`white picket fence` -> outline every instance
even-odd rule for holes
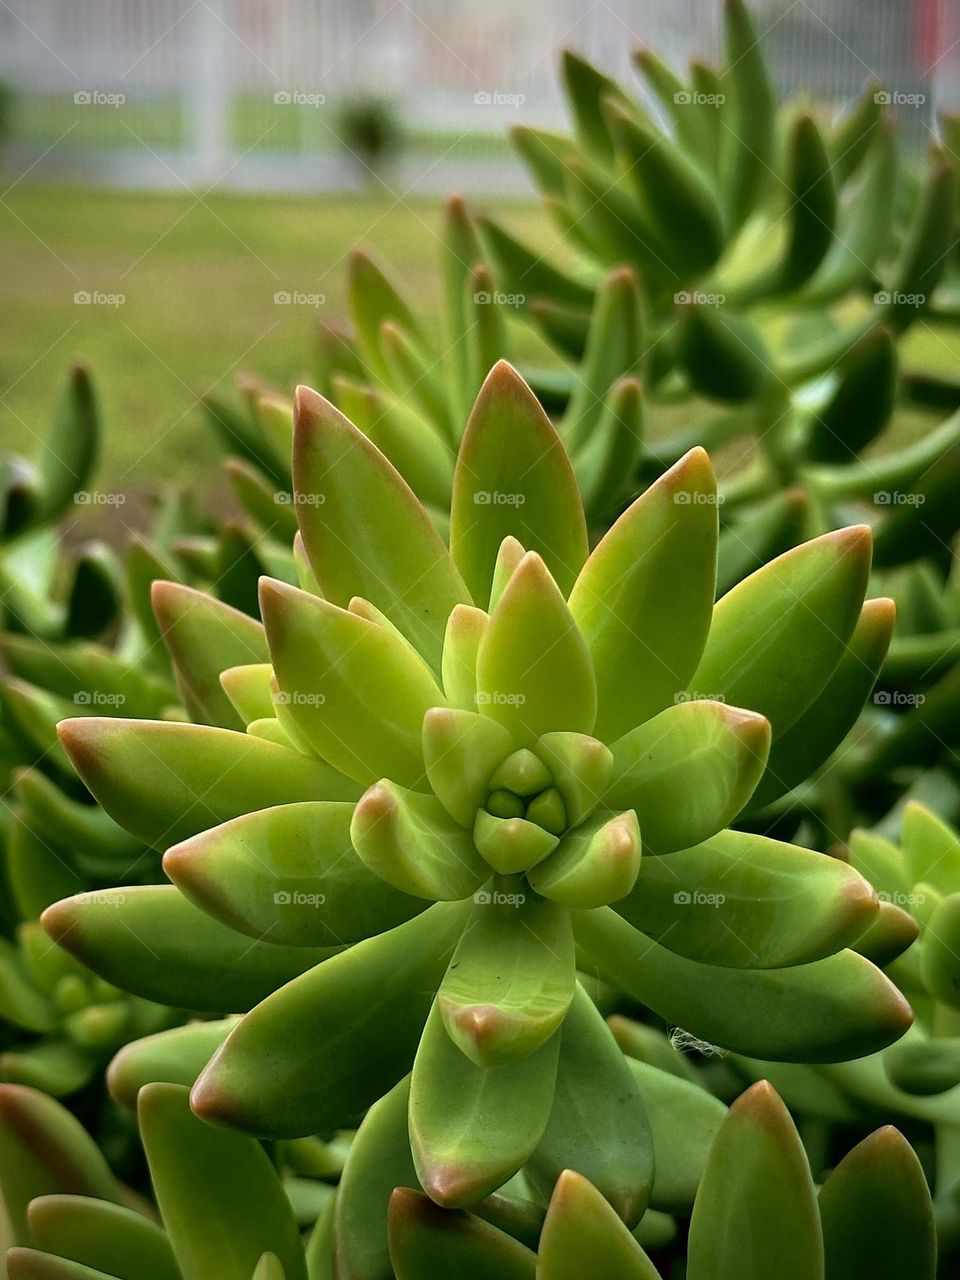
[[[12,86],[20,103],[8,168],[32,166],[32,175],[165,186],[175,182],[280,186],[345,186],[358,176],[334,145],[331,109],[345,96],[372,92],[390,98],[416,137],[433,136],[432,149],[422,154],[420,184],[450,185],[450,165],[463,167],[466,186],[519,179],[495,139],[517,119],[556,124],[563,113],[556,82],[556,51],[566,44],[580,49],[618,76],[631,78],[630,52],[644,42],[679,64],[692,56],[717,54],[720,0],[472,0],[3,0],[0,4],[0,79]],[[955,38],[957,0],[759,0],[777,73],[790,87],[832,100],[846,99],[872,74],[906,96],[923,90],[927,106],[905,123],[920,135],[929,120],[932,89],[959,105],[960,46],[944,54]]]

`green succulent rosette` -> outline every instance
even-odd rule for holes
[[[577,980],[577,968],[598,972],[658,1014],[710,1042],[771,1059],[829,1061],[871,1053],[903,1035],[910,1007],[871,963],[850,949],[879,912],[874,890],[844,863],[728,826],[755,796],[764,805],[826,759],[852,723],[875,677],[855,643],[864,632],[889,634],[889,604],[864,600],[870,566],[870,531],[855,527],[806,543],[748,578],[714,606],[718,493],[706,453],[695,449],[636,501],[591,552],[570,461],[536,398],[508,364],[489,374],[466,427],[456,467],[449,551],[418,499],[369,439],[313,391],[297,393],[294,467],[301,587],[265,579],[260,590],[267,659],[221,671],[220,683],[247,729],[88,718],[63,723],[60,734],[80,774],[109,814],[164,854],[172,885],[126,890],[122,902],[59,902],[43,918],[51,935],[102,976],[144,996],[209,1012],[244,1012],[210,1062],[183,1059],[198,1114],[259,1134],[289,1137],[326,1131],[354,1119],[410,1072],[408,1123],[418,1179],[442,1205],[472,1204],[531,1161],[555,1180],[571,1133],[581,1133],[580,1090],[608,1096],[608,1130],[648,1156],[610,1174],[602,1191],[629,1221],[643,1210],[653,1173],[645,1106],[609,1031]],[[196,627],[177,656],[182,687],[210,683],[218,644]],[[584,1140],[581,1171],[590,1177],[593,1145]]]

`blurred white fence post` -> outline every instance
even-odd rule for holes
[[[231,142],[231,110],[228,47],[232,0],[203,0],[193,8],[188,20],[191,24],[190,41],[192,52],[190,75],[186,96],[187,130],[192,154],[191,177],[195,183],[215,184],[223,177],[228,165]]]

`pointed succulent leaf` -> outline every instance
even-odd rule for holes
[[[710,1146],[726,1114],[727,1107],[699,1084],[633,1058],[626,1058],[627,1065],[642,1099],[648,1118],[654,1154],[654,1179],[649,1203],[659,1210],[689,1216],[703,1172]]]
[[[819,694],[842,657],[856,626],[863,603],[870,568],[871,534],[866,526],[852,526],[811,540],[777,558],[733,588],[716,606],[706,648],[689,686],[701,695],[716,697],[767,716],[775,738],[794,723]]]
[[[540,1243],[537,1271],[538,1280],[579,1280],[586,1275],[616,1276],[618,1280],[658,1280],[659,1273],[645,1252],[605,1198],[587,1179],[573,1169],[566,1169],[558,1178],[549,1206]]]
[[[951,894],[960,884],[960,836],[931,810],[914,801],[908,801],[904,807],[901,825],[901,849],[907,875],[911,883],[927,882],[944,894]]]
[[[687,454],[631,505],[593,551],[570,593],[570,609],[584,637],[597,673],[598,694],[597,736],[608,743],[671,704],[689,682],[707,639],[713,603],[716,563],[717,525],[716,482],[706,453],[699,448]]]
[[[351,254],[349,264],[349,292],[351,316],[359,338],[364,362],[377,376],[383,376],[386,372],[379,346],[379,338],[381,327],[385,321],[398,321],[419,339],[421,331],[409,307],[369,254],[358,249]]]
[[[347,775],[368,786],[384,775],[407,787],[422,782],[424,773],[420,742],[422,719],[429,707],[443,704],[443,695],[429,668],[408,643],[388,628],[281,583],[265,578],[261,584],[261,605],[282,700],[299,733],[315,751]]]
[[[137,1039],[124,1046],[111,1061],[106,1078],[107,1085],[112,1097],[123,1106],[135,1110],[138,1091],[149,1082],[162,1082],[191,1086],[235,1024],[235,1018],[192,1022]]]
[[[263,662],[267,657],[266,639],[261,623],[207,594],[174,582],[154,582],[152,589],[153,607],[164,642],[171,657],[191,719],[234,729],[242,727],[220,684],[219,675],[227,666]]]
[[[391,1194],[389,1206],[390,1258],[397,1280],[421,1280],[425,1276],[457,1275],[463,1280],[533,1280],[537,1272],[537,1256],[525,1246],[474,1214],[442,1209],[421,1193],[399,1185]],[[356,1280],[366,1280],[359,1273]]]
[[[628,267],[619,267],[609,274],[598,290],[583,360],[580,365],[561,429],[568,450],[572,455],[585,445],[595,430],[603,413],[603,403],[609,389],[623,377],[639,374],[644,345],[641,323],[641,301],[637,274]]]
[[[819,1209],[822,1222],[826,1280],[860,1277],[876,1280],[894,1280],[908,1274],[920,1280],[934,1280],[937,1250],[933,1208],[923,1170],[911,1146],[897,1130],[889,1126],[876,1130],[849,1153],[832,1172],[819,1192]]]
[[[726,98],[721,132],[720,173],[728,223],[738,228],[750,213],[770,174],[775,137],[776,99],[769,77],[761,43],[745,0],[727,0],[724,11],[724,29],[726,60],[720,86]]]
[[[475,220],[485,249],[505,287],[511,292],[550,299],[568,308],[589,312],[593,299],[593,292],[589,285],[551,265],[539,250],[524,245],[490,217],[479,216]]]
[[[535,745],[535,754],[547,767],[554,785],[562,799],[568,827],[575,827],[585,820],[600,802],[607,788],[613,765],[612,754],[603,743],[588,735],[563,731],[556,731],[543,735]]]
[[[473,606],[457,605],[452,611],[448,620],[444,638],[442,658],[442,683],[447,703],[468,711],[474,711],[477,705],[476,664],[480,641],[488,621],[488,616],[484,611]]]
[[[237,665],[221,671],[219,678],[221,686],[244,726],[256,720],[275,716],[275,709],[271,681],[273,671],[270,662]]]
[[[478,700],[482,713],[504,725],[519,745],[532,746],[542,734],[560,730],[591,733],[596,713],[596,682],[588,651],[557,585],[540,556],[530,551],[518,566],[494,610],[480,642],[477,661]]]
[[[0,1178],[4,1216],[3,1245],[32,1244],[33,1238],[28,1221],[28,1205],[37,1196],[59,1193],[86,1195],[117,1204],[121,1197],[120,1188],[96,1144],[76,1118],[52,1098],[34,1089],[18,1085],[0,1085]]]
[[[401,788],[385,779],[371,787],[356,806],[350,828],[352,845],[363,864],[377,877],[405,895],[437,901],[452,901],[464,898],[475,891],[489,876],[490,870],[475,849],[470,833],[458,824],[436,798]]]
[[[438,670],[446,618],[457,603],[470,603],[467,590],[429,516],[396,470],[373,445],[327,401],[302,387],[295,401],[296,431],[293,468],[295,492],[314,501],[298,503],[304,546],[321,589],[331,603],[345,607],[353,596],[361,595],[383,610],[432,666]],[[357,520],[360,508],[377,512],[377,520]]]
[[[86,1196],[63,1194],[41,1196],[32,1202],[29,1209],[29,1224],[37,1248],[122,1280],[182,1280],[167,1236],[159,1226],[141,1213],[127,1207]]]
[[[575,478],[561,441],[532,391],[509,364],[502,361],[492,369],[481,390],[466,429],[458,457],[451,514],[451,546],[453,557],[478,606],[487,607],[497,558],[503,539],[512,535],[526,548],[540,554],[563,592],[568,592],[587,555],[587,532]]]
[[[887,900],[898,898],[905,901],[913,884],[900,849],[889,840],[872,832],[854,828],[848,840],[849,863],[873,885]]]
[[[636,377],[618,379],[604,396],[600,414],[589,439],[574,455],[572,461],[590,523],[608,523],[621,504],[625,476],[631,476],[636,472],[642,449],[644,423],[643,386]]]
[[[409,1144],[407,1117],[410,1084],[408,1076],[371,1107],[364,1118],[350,1147],[338,1187],[335,1212],[335,1252],[337,1273],[350,1280],[387,1280],[391,1275],[390,1254],[387,1233],[387,1214],[394,1188],[416,1185],[416,1176]]]
[[[511,752],[513,740],[508,730],[494,720],[471,710],[460,710],[438,707],[427,712],[423,724],[423,755],[430,785],[452,818],[462,826],[469,829],[490,788],[490,779],[497,767]]]
[[[380,327],[379,346],[386,368],[390,386],[403,403],[410,404],[423,418],[449,439],[453,431],[446,388],[435,367],[436,361],[433,356],[422,352],[407,330],[395,322],[387,321]]]
[[[615,151],[604,108],[604,101],[611,98],[624,104],[628,109],[631,105],[624,92],[617,84],[587,60],[567,48],[561,56],[561,71],[568,103],[574,118],[576,133],[582,149],[599,161],[610,164],[614,161]]]
[[[879,598],[866,601],[849,642],[827,683],[799,718],[783,734],[778,734],[771,748],[765,772],[746,807],[748,813],[757,812],[813,775],[843,741],[856,722],[869,696],[888,651],[897,611],[892,600]]]
[[[287,1280],[306,1280],[302,1246],[293,1213],[279,1178],[264,1149],[254,1139],[206,1124],[190,1111],[189,1091],[181,1085],[158,1083],[145,1086],[138,1098],[138,1120],[155,1195],[183,1280],[207,1280],[213,1273],[225,1280],[250,1280],[262,1254],[270,1250],[281,1260]]]
[[[857,941],[877,916],[879,904],[873,887],[846,863],[760,835],[726,830],[696,846],[661,858],[644,858],[635,891],[615,907],[635,927],[675,953],[703,963],[750,969],[783,968],[820,960]]]
[[[611,815],[609,811],[602,811],[586,823],[567,834],[553,853],[529,872],[527,881],[538,894],[569,907],[582,909],[606,905],[628,896],[635,885],[641,862],[641,834],[635,811]]]
[[[919,926],[913,916],[895,903],[881,899],[879,903],[879,910],[872,923],[857,940],[852,948],[881,968],[884,968],[909,948],[919,937]]]
[[[586,1178],[604,1196],[628,1227],[635,1227],[646,1209],[654,1176],[654,1152],[646,1108],[627,1061],[590,998],[579,984],[571,1008],[563,1023],[554,1100],[546,1130],[525,1169],[526,1177],[548,1198],[565,1169],[573,1169]]]
[[[271,1252],[265,1252],[261,1257],[252,1275],[252,1280],[289,1280],[287,1272],[275,1254]]]
[[[294,1138],[341,1127],[355,1119],[409,1070],[432,999],[462,928],[463,914],[460,907],[439,903],[407,924],[358,944],[285,985],[238,1024],[198,1080],[192,1095],[193,1109],[202,1117],[255,1133]]]
[[[87,717],[63,721],[58,730],[84,782],[113,819],[151,845],[163,849],[225,820],[272,805],[312,799],[355,800],[361,788],[325,763],[246,734],[213,727],[113,718]]]
[[[852,951],[842,951],[823,960],[783,969],[745,970],[704,964],[675,955],[634,929],[609,909],[579,914],[574,924],[577,941],[602,974],[649,1008],[703,1040],[752,1057],[781,1061],[834,1062],[863,1056],[897,1041],[911,1024],[912,1011],[902,995],[877,968]]]
[[[662,854],[697,844],[727,826],[742,809],[764,772],[770,743],[770,724],[763,716],[715,701],[684,701],[668,708],[612,744],[613,764],[612,778],[604,797],[604,804],[616,808],[633,808],[639,817],[645,853]]]
[[[272,943],[293,946],[333,946],[356,941],[395,926],[423,909],[423,904],[389,887],[381,878],[370,873],[354,852],[349,835],[354,805],[319,801],[273,807],[243,816],[194,837],[166,851],[163,868],[186,897],[229,928]]]
[[[569,910],[523,892],[522,882],[496,881],[496,891],[477,894],[470,917],[438,992],[437,1002],[446,1032],[455,1045],[479,1067],[492,1067],[529,1056],[550,1038],[563,1021],[575,992],[575,960]]]
[[[753,1086],[733,1104],[713,1143],[693,1211],[688,1248],[688,1275],[694,1280],[764,1280],[775,1275],[783,1280],[823,1280],[822,1234],[814,1186],[804,1148],[789,1113],[771,1085],[763,1081]]]
[[[933,909],[924,932],[924,943],[921,955],[924,982],[930,994],[954,1009],[960,1009],[960,893],[954,893],[940,900]],[[918,885],[918,898],[923,898],[923,888]]]
[[[526,1058],[482,1069],[471,1062],[448,1036],[439,1007],[435,1004],[427,1021],[413,1067],[409,1108],[410,1142],[420,1183],[435,1202],[447,1208],[458,1208],[475,1203],[507,1181],[529,1158],[546,1128],[556,1078],[559,1042],[557,1034]]]
[[[537,822],[518,816],[501,817],[482,809],[477,814],[473,832],[473,842],[488,866],[503,876],[510,876],[526,872],[544,860],[557,847],[558,837]],[[508,794],[500,792],[492,794],[489,803],[495,804],[494,796]]]
[[[723,248],[723,231],[721,211],[710,183],[697,164],[654,125],[640,120],[635,113],[615,100],[605,99],[603,106],[607,122],[634,189],[640,212],[655,235],[671,268],[684,275],[698,275],[716,263]]]
[[[770,357],[758,328],[752,320],[735,313],[726,314],[727,309],[704,305],[685,296],[679,307],[676,340],[677,357],[693,389],[700,394],[724,402],[739,404],[760,398],[769,386],[772,374]]]
[[[280,986],[330,954],[331,948],[289,947],[251,939],[224,926],[193,905],[173,885],[155,885],[83,893],[53,905],[44,914],[42,922],[50,937],[97,974],[124,990],[173,1007],[185,1004],[201,1012],[220,1012],[249,1008]]]

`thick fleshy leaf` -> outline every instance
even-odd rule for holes
[[[639,374],[645,345],[641,317],[642,306],[637,274],[629,267],[618,267],[607,276],[598,290],[592,314],[586,349],[579,367],[561,429],[566,446],[572,456],[585,446],[599,426],[603,416],[605,399],[609,390],[622,378]],[[621,474],[617,479],[622,486],[625,477]]]
[[[854,526],[821,536],[794,548],[743,580],[716,604],[705,651],[689,686],[700,697],[713,697],[767,716],[775,738],[794,723],[819,694],[839,662],[857,624],[866,589],[871,557],[871,534],[866,526]]]
[[[498,552],[504,538],[513,535],[527,549],[540,554],[565,595],[570,589],[587,555],[587,533],[576,481],[561,441],[532,391],[509,364],[501,360],[487,376],[467,426],[457,462],[451,516],[451,551],[477,605],[487,607]]]
[[[806,710],[784,733],[778,734],[771,748],[766,770],[747,806],[747,812],[756,812],[807,779],[825,762],[854,726],[873,687],[888,650],[893,632],[896,610],[892,600],[880,598],[865,602],[855,629],[839,662],[823,688]]]
[[[377,1273],[377,1280],[395,1274],[398,1280],[421,1280],[425,1276],[443,1277],[456,1275],[461,1280],[533,1280],[537,1272],[537,1257],[531,1250],[474,1214],[441,1209],[427,1197],[402,1185],[391,1193],[389,1208],[389,1242],[393,1272]],[[354,1280],[354,1273],[348,1273],[344,1280]],[[357,1273],[356,1280],[363,1280],[363,1273]]]
[[[10,1280],[117,1280],[105,1273],[53,1255],[27,1248],[14,1248],[7,1253],[6,1267]]]
[[[422,903],[396,891],[367,869],[354,852],[350,836],[354,805],[320,801],[278,806],[246,815],[199,834],[167,851],[162,865],[170,878],[190,900],[225,925],[257,939],[292,946],[334,946],[354,942],[398,925],[424,908]]]
[[[468,605],[457,605],[450,614],[445,633],[442,658],[442,682],[447,701],[452,705],[465,710],[474,711],[477,704],[476,667],[479,644],[489,617],[483,610]]]
[[[822,1225],[827,1280],[898,1280],[907,1274],[919,1280],[932,1280],[936,1273],[937,1245],[932,1203],[923,1170],[911,1146],[897,1130],[888,1126],[874,1132],[857,1146],[834,1169],[819,1192],[819,1208]]]
[[[37,1248],[124,1280],[182,1280],[171,1247],[163,1229],[142,1214],[126,1207],[86,1196],[56,1194],[40,1197],[32,1202],[29,1211],[29,1223]]]
[[[960,835],[929,809],[915,801],[908,801],[904,807],[901,825],[901,850],[906,871],[911,883],[927,882],[943,894],[950,894],[960,888]]]
[[[167,722],[90,717],[62,721],[58,731],[81,777],[112,818],[151,845],[163,849],[221,822],[271,805],[317,799],[353,801],[361,793],[358,786],[325,763],[253,736],[218,728]]]
[[[529,551],[515,571],[494,610],[480,642],[477,663],[478,701],[481,713],[505,725],[519,745],[532,746],[541,735],[557,730],[591,733],[596,713],[596,685],[592,663],[582,638],[555,581],[540,556]]]
[[[220,684],[219,675],[225,668],[247,663],[258,663],[267,660],[266,640],[261,623],[205,593],[177,583],[157,581],[153,585],[151,595],[156,618],[192,719],[228,728],[241,728],[241,724]]]
[[[616,910],[635,927],[675,953],[708,964],[751,969],[782,968],[818,960],[856,942],[878,915],[879,904],[873,886],[842,861],[763,836],[726,830],[699,845],[661,858],[644,858],[635,891],[616,905]]]
[[[629,809],[626,813],[612,815],[606,810],[566,835],[552,854],[529,872],[529,883],[536,892],[558,903],[580,909],[602,906],[621,899],[631,892],[636,882],[641,860],[641,835],[635,812]]]
[[[664,1018],[706,1041],[750,1056],[778,1061],[836,1062],[873,1053],[900,1038],[911,1024],[912,1012],[904,997],[872,964],[849,950],[812,963],[783,969],[745,970],[703,964],[675,955],[638,932],[608,908],[594,912],[578,914],[574,924],[577,941],[603,976]]]
[[[468,1059],[447,1035],[439,1008],[435,1003],[427,1021],[413,1067],[409,1107],[410,1142],[420,1183],[435,1202],[447,1208],[459,1208],[476,1202],[505,1183],[530,1157],[547,1125],[555,1084],[560,1037],[556,1034],[526,1059],[481,1069]]]
[[[255,720],[268,718],[275,715],[275,705],[272,690],[273,669],[269,662],[237,665],[221,671],[219,678],[221,686],[243,724],[248,725]]]
[[[663,854],[697,844],[727,826],[742,809],[764,772],[770,745],[770,723],[762,716],[718,701],[692,701],[676,703],[612,744],[613,776],[604,796],[604,804],[616,809],[633,809],[639,818],[645,854]]]
[[[1,1085],[0,1090],[0,1180],[4,1213],[0,1242],[5,1248],[15,1244],[31,1244],[33,1240],[27,1217],[28,1205],[37,1196],[59,1193],[85,1195],[116,1203],[121,1199],[120,1188],[99,1149],[76,1118],[56,1101],[32,1088],[16,1085]]]
[[[353,1121],[408,1071],[432,1000],[463,924],[462,908],[440,903],[406,924],[355,946],[289,983],[239,1023],[199,1079],[193,1093],[193,1107],[201,1116],[259,1134],[298,1137],[333,1129]]]
[[[135,1040],[123,1047],[110,1063],[106,1079],[111,1096],[122,1105],[135,1109],[137,1096],[143,1086],[152,1082],[163,1082],[191,1086],[237,1021],[234,1017],[211,1021],[195,1021]]]
[[[370,872],[405,895],[437,901],[454,901],[467,897],[489,878],[490,869],[479,855],[469,832],[455,822],[436,797],[402,789],[387,780],[370,787],[355,808],[350,827],[351,845]]]
[[[619,1280],[659,1280],[659,1273],[636,1240],[601,1193],[583,1176],[571,1168],[560,1174],[552,1195],[540,1242],[537,1271],[538,1280],[580,1280],[587,1275],[615,1277]]]
[[[189,1092],[184,1086],[159,1083],[145,1086],[138,1099],[139,1125],[156,1198],[183,1280],[206,1280],[214,1274],[225,1280],[249,1280],[263,1252],[272,1252],[281,1260],[287,1280],[307,1280],[302,1247],[295,1219],[279,1178],[263,1148],[251,1138],[205,1124],[190,1111]]]
[[[573,1169],[590,1180],[630,1228],[636,1225],[647,1206],[654,1175],[654,1152],[646,1108],[629,1066],[602,1017],[582,987],[578,987],[571,1009],[563,1023],[553,1106],[545,1133],[525,1168],[526,1176],[548,1199],[564,1169]]]
[[[428,779],[435,794],[455,821],[465,828],[472,827],[477,809],[481,807],[490,789],[490,780],[495,770],[511,753],[514,741],[508,730],[491,718],[470,710],[435,708],[427,712],[423,722],[423,754]]]
[[[932,910],[924,933],[921,957],[923,977],[929,992],[939,1000],[955,1009],[960,1009],[960,893],[954,893],[942,899]]]
[[[919,937],[919,926],[913,916],[896,904],[881,898],[878,912],[873,922],[857,940],[852,948],[881,968],[884,968],[909,948]]]
[[[824,1276],[821,1229],[815,1189],[804,1149],[790,1115],[771,1085],[763,1081],[751,1087],[732,1106],[712,1146],[692,1216],[688,1248],[688,1275],[692,1280],[821,1280]]]
[[[322,592],[333,603],[344,607],[358,594],[376,604],[400,629],[437,671],[447,617],[456,603],[470,603],[468,592],[429,516],[400,475],[372,443],[323,398],[305,388],[298,388],[295,405],[294,485],[304,546]],[[360,509],[377,513],[377,519],[357,519]]]
[[[715,584],[718,513],[716,483],[707,454],[696,448],[679,461],[628,508],[592,552],[569,597],[571,611],[585,639],[597,672],[598,692],[597,736],[609,743],[671,704],[688,683],[702,653],[710,625]]]
[[[392,1280],[387,1230],[387,1211],[394,1188],[416,1184],[416,1174],[409,1146],[407,1115],[410,1078],[405,1078],[369,1109],[351,1145],[338,1187],[335,1214],[335,1252],[337,1273],[345,1280]]]
[[[720,177],[729,223],[738,228],[753,210],[755,202],[769,180],[775,139],[776,95],[770,81],[762,46],[745,0],[727,0],[724,10],[724,39],[726,58],[720,85],[726,99],[720,137]]]
[[[423,781],[424,770],[420,742],[423,716],[430,707],[444,704],[443,695],[430,670],[412,647],[391,628],[271,579],[264,579],[261,584],[261,604],[274,668],[284,704],[298,731],[316,752],[348,776],[368,786],[384,775],[407,787]]]
[[[439,989],[437,1002],[448,1036],[479,1067],[491,1067],[528,1056],[548,1040],[563,1021],[575,992],[575,954],[569,910],[524,892],[523,881],[496,880],[494,889],[477,894],[467,925]]]
[[[545,734],[537,741],[535,754],[547,767],[554,786],[561,795],[568,826],[576,826],[583,822],[597,806],[606,791],[612,769],[613,760],[610,751],[599,740],[587,735],[562,731]]]
[[[159,1003],[218,1013],[250,1008],[275,989],[332,954],[330,948],[289,947],[253,940],[224,926],[193,905],[172,884],[86,892],[56,903],[45,912],[41,923],[55,941],[101,977],[123,989]]]
[[[651,1205],[660,1210],[689,1215],[703,1172],[710,1146],[724,1118],[727,1108],[700,1084],[633,1058],[626,1058],[628,1067],[642,1098],[651,1130],[654,1158],[654,1179],[650,1197]]]
[[[526,872],[545,859],[557,847],[558,837],[534,821],[517,816],[501,817],[486,811],[479,811],[473,829],[473,840],[477,849],[491,869],[504,876],[511,876]]]

